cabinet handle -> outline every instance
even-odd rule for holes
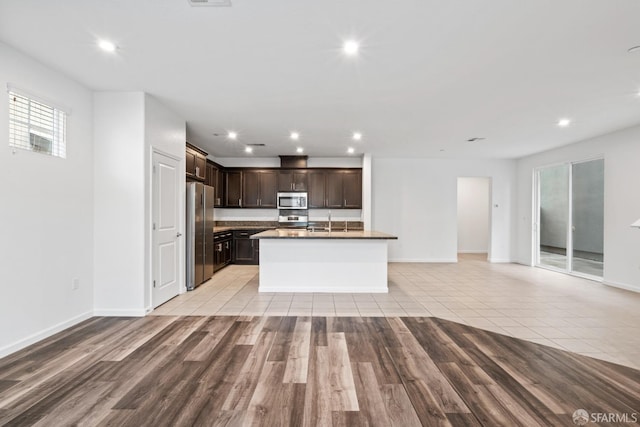
[[[347,201],[348,200],[344,199],[344,204],[345,208],[347,205]]]
[[[197,165],[195,168],[195,172],[196,176],[197,176],[201,175],[199,173],[199,168]]]
[[[238,201],[238,206],[241,206],[241,198],[239,198]]]

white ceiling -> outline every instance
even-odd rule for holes
[[[267,147],[255,149],[253,157],[295,153],[295,145],[302,145],[309,156],[345,156],[348,145],[380,157],[473,157],[516,158],[640,123],[640,53],[628,54],[627,49],[640,43],[640,0],[438,0],[321,0],[232,0],[232,7],[190,7],[187,0],[1,0],[0,5],[0,39],[95,90],[142,90],[155,96],[187,121],[188,140],[219,157],[244,156],[243,143],[264,143]],[[343,38],[357,37],[362,44],[359,58],[346,58],[339,51]],[[97,37],[110,38],[120,47],[113,56],[96,49]],[[562,129],[555,125],[560,117],[572,118],[572,126]],[[237,142],[228,141],[224,136],[231,128],[240,134]],[[287,139],[290,131],[300,131],[301,139],[297,144]],[[355,129],[365,136],[358,144],[349,139]],[[484,142],[468,143],[470,137],[486,137]]]

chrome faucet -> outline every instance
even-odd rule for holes
[[[331,211],[329,211],[328,216],[328,231],[330,234],[331,230]]]

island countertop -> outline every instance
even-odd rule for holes
[[[397,240],[397,236],[377,231],[362,230],[344,231],[339,230],[333,231],[311,231],[304,229],[275,229],[264,231],[250,236],[251,239],[356,239],[379,240]]]

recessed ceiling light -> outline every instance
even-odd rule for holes
[[[246,147],[245,148],[245,152],[248,153],[252,153],[253,149],[252,147],[248,146]]]
[[[355,151],[356,150],[352,147],[349,147],[347,151],[349,154],[353,154]]]
[[[298,140],[300,136],[298,132],[291,132],[290,135],[290,139],[294,140]]]
[[[233,131],[229,131],[227,135],[228,138],[232,140],[236,140],[238,135],[237,136],[237,132]]]
[[[98,41],[98,45],[103,51],[113,53],[111,52],[115,52],[116,48],[116,46],[113,42],[103,39]]]
[[[362,134],[359,132],[354,132],[352,136],[352,139],[356,141],[360,141],[362,138]]]
[[[343,42],[343,51],[346,55],[351,56],[355,56],[358,54],[360,45],[359,44],[356,40],[350,39]]]
[[[567,127],[570,125],[571,121],[570,119],[564,118],[562,119],[560,119],[557,124],[560,127]]]
[[[303,153],[304,149],[302,147],[298,147],[296,150],[297,153]]]

